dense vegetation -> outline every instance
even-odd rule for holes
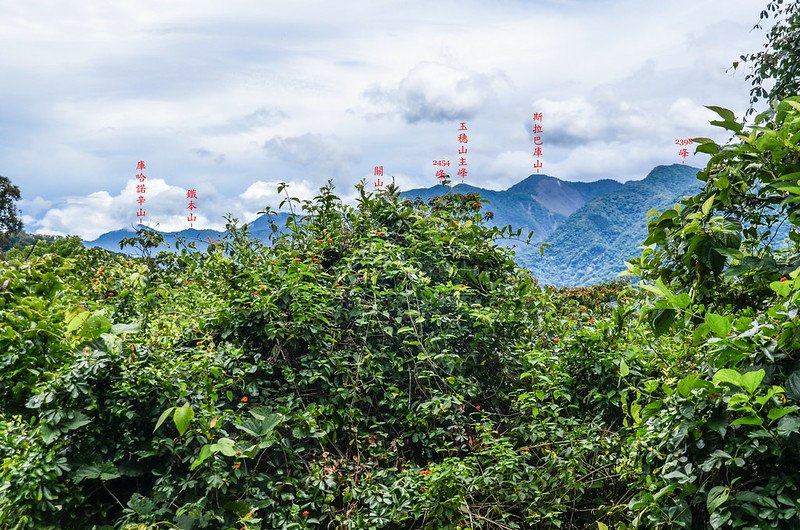
[[[133,242],[143,251],[140,259],[83,247],[73,238],[8,252],[0,267],[0,527],[17,528],[687,528],[795,528],[800,513],[800,431],[799,301],[800,98],[793,98],[758,118],[758,126],[746,130],[721,108],[719,124],[740,133],[736,142],[722,147],[702,138],[700,149],[712,154],[699,194],[651,219],[647,251],[629,267],[643,282],[638,290],[621,282],[583,289],[544,289],[496,240],[513,234],[486,225],[478,196],[453,193],[423,203],[400,198],[395,189],[376,196],[362,191],[356,207],[344,205],[328,186],[276,231],[270,247],[247,238],[247,228],[230,225],[228,238],[202,252],[152,253],[158,234],[142,232]],[[780,223],[793,227],[789,247],[775,248],[772,236]]]

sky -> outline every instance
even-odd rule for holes
[[[741,55],[761,49],[765,31],[752,29],[765,2],[750,0],[583,0],[339,1],[264,1],[78,2],[0,0],[0,172],[21,188],[23,199],[18,205],[28,232],[79,235],[86,239],[137,224],[137,161],[145,161],[144,224],[168,231],[188,228],[187,189],[197,191],[195,228],[223,229],[225,213],[250,222],[266,207],[278,207],[277,183],[287,181],[292,195],[309,199],[330,179],[341,196],[352,201],[359,180],[373,186],[375,166],[383,166],[385,177],[405,189],[436,185],[434,160],[448,159],[455,175],[461,121],[468,127],[467,184],[502,190],[534,173],[532,113],[542,112],[542,173],[570,181],[642,179],[656,165],[682,162],[675,140],[700,136],[727,139],[707,123],[716,116],[703,105],[720,105],[742,115],[748,105],[749,83],[729,66]],[[707,159],[691,151],[685,163],[702,168]]]

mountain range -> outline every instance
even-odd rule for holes
[[[527,245],[518,241],[504,241],[505,246],[513,246],[518,263],[531,269],[542,284],[581,286],[614,279],[624,268],[624,261],[640,253],[639,247],[646,236],[647,212],[654,208],[661,211],[670,207],[684,196],[696,194],[702,183],[695,177],[699,169],[679,164],[655,167],[644,179],[622,183],[609,178],[592,182],[570,182],[546,175],[532,175],[503,191],[489,190],[461,183],[451,188],[441,185],[402,192],[401,196],[412,199],[419,198],[425,200],[448,193],[478,193],[487,201],[483,211],[492,211],[494,215],[490,223],[496,226],[511,226],[522,229],[524,235],[533,230],[532,244]],[[177,232],[161,232],[167,245],[155,250],[174,249],[179,238],[195,242],[197,250],[205,250],[209,243],[223,236],[221,231],[188,229]],[[131,228],[106,233],[84,245],[119,251],[119,241],[135,234]],[[247,225],[252,237],[266,243],[271,232],[269,217],[262,216]],[[282,227],[287,214],[281,213],[275,223]],[[542,243],[549,243],[542,256],[539,249]]]

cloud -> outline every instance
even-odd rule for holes
[[[535,101],[531,110],[544,112],[543,135],[544,141],[551,144],[569,146],[582,144],[586,142],[603,140],[609,142],[634,140],[654,133],[654,128],[663,126],[663,110],[657,107],[648,109],[636,104],[606,96],[601,94],[593,97],[579,97],[560,100],[546,98]],[[528,120],[528,130],[531,130],[532,120]]]
[[[116,195],[102,191],[83,196],[72,196],[55,205],[39,197],[30,201],[22,201],[22,205],[32,214],[25,217],[26,229],[37,233],[58,235],[77,234],[85,240],[93,240],[108,231],[125,228],[131,228],[138,224],[136,197],[136,181],[132,181]],[[192,201],[198,206],[194,212],[198,219],[193,227],[223,230],[226,222],[224,218],[230,214],[241,222],[251,222],[267,207],[278,210],[284,195],[277,193],[278,181],[259,181],[252,182],[243,193],[232,196],[223,195],[214,186],[202,185],[196,189],[198,198]],[[147,212],[143,224],[167,232],[189,228],[186,189],[168,184],[162,179],[153,178],[146,181],[145,203],[142,208]],[[290,183],[288,190],[291,196],[306,200],[313,198],[318,189],[308,180]],[[37,219],[36,214],[42,214],[42,218]]]
[[[263,149],[271,156],[285,162],[306,168],[314,166],[320,167],[338,174],[361,160],[360,152],[346,144],[340,137],[333,135],[324,135],[316,133],[307,133],[302,135],[289,137],[276,136],[266,141],[263,145]]]
[[[384,165],[404,188],[436,184],[430,160],[455,156],[454,129],[460,120],[470,120],[470,183],[498,190],[531,173],[530,112],[545,111],[545,171],[563,179],[584,180],[593,175],[640,179],[655,165],[676,161],[674,138],[706,134],[702,104],[722,105],[740,113],[747,105],[749,85],[738,71],[734,77],[724,71],[740,54],[760,49],[764,32],[750,32],[760,10],[751,0],[729,0],[722,11],[712,3],[689,0],[644,3],[631,0],[539,0],[532,2],[406,2],[336,3],[315,0],[258,11],[246,3],[219,4],[208,1],[127,5],[90,0],[74,6],[28,2],[7,3],[0,30],[11,53],[0,54],[0,70],[6,74],[0,87],[0,168],[29,197],[42,197],[57,212],[74,212],[60,221],[54,213],[44,225],[64,232],[101,211],[95,232],[131,224],[133,199],[115,195],[90,199],[92,192],[127,188],[136,159],[152,163],[152,175],[180,188],[203,189],[203,217],[217,221],[223,213],[257,212],[263,205],[237,196],[257,181],[271,185],[282,179],[314,190],[328,178],[335,178],[340,192],[352,193],[352,184],[371,173],[372,165]],[[164,227],[172,215],[177,228],[182,226],[181,198],[176,193],[175,204],[149,205]],[[26,204],[26,223],[31,227],[46,214]]]
[[[217,164],[222,164],[225,160],[225,155],[221,153],[215,153],[207,149],[203,148],[198,148],[193,150],[194,153],[203,158],[211,158]]]
[[[701,135],[700,133],[711,129],[709,122],[718,118],[717,114],[710,110],[686,97],[682,97],[677,99],[670,105],[668,113],[669,121],[675,130],[686,131],[687,136],[694,137]]]
[[[408,123],[464,120],[472,118],[492,100],[497,99],[501,87],[510,83],[509,78],[500,71],[470,74],[445,64],[430,62],[418,63],[395,87],[385,88],[377,84],[365,91],[364,95],[367,100],[400,116]]]
[[[205,130],[210,134],[215,135],[238,134],[248,132],[263,127],[273,127],[281,122],[288,117],[287,113],[277,108],[263,106],[247,114],[232,117],[222,124],[209,126]]]

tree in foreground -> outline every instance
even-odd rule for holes
[[[0,247],[4,246],[8,240],[13,234],[22,230],[23,224],[19,218],[16,206],[16,201],[20,200],[21,196],[19,188],[11,183],[7,177],[0,176]]]

